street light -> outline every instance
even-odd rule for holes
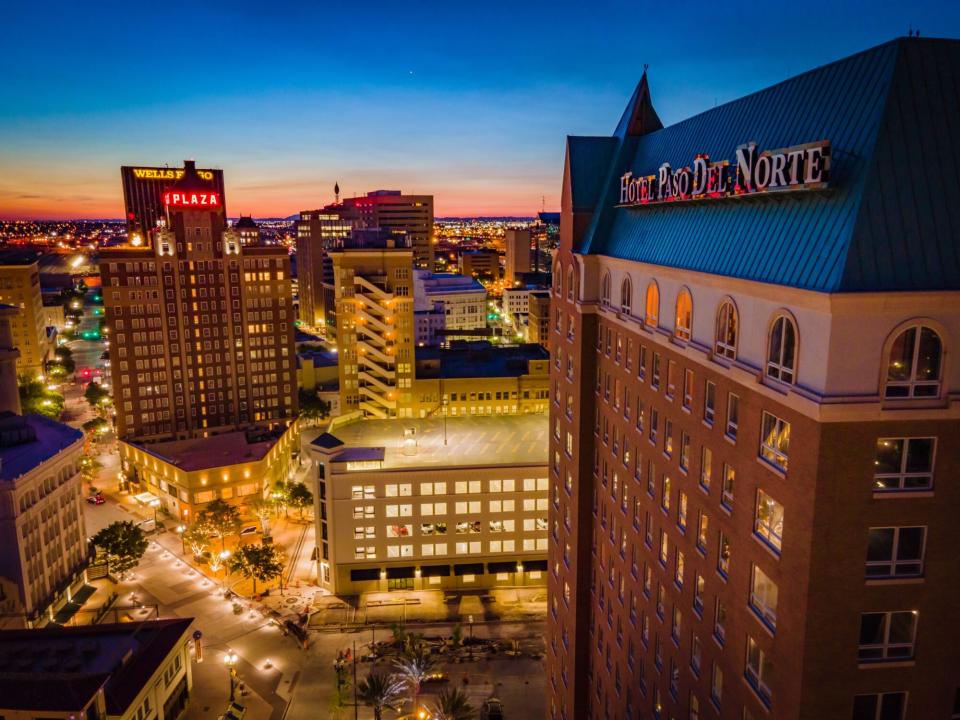
[[[237,654],[229,650],[228,650],[224,657],[224,663],[227,668],[230,682],[230,692],[229,699],[232,703],[235,699],[235,666],[238,660]]]
[[[160,504],[160,499],[155,498],[148,503],[153,508],[154,532],[156,533],[158,529],[157,524],[157,508]]]
[[[219,553],[220,560],[224,570],[223,585],[224,596],[227,592],[227,577],[229,571],[227,565],[227,559],[230,557],[231,553],[229,550],[224,550]]]
[[[182,546],[182,554],[186,554],[184,534],[187,529],[185,525],[181,524],[177,526],[176,531],[180,537]]]

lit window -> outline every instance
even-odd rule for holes
[[[715,345],[715,355],[733,360],[736,355],[738,324],[738,318],[736,309],[732,302],[728,300],[722,303],[717,313]]]
[[[923,571],[923,561],[926,527],[887,527],[885,528],[873,528],[869,529],[866,568],[866,577],[898,577],[920,576]]]
[[[689,290],[683,288],[678,295],[676,305],[676,313],[674,334],[677,338],[690,341],[692,333],[692,299]]]
[[[603,305],[610,305],[610,298],[611,282],[609,273],[605,273],[601,282],[601,301]]]
[[[796,363],[796,329],[792,319],[783,314],[775,319],[770,331],[766,374],[770,377],[785,383],[793,384],[794,380]]]
[[[718,664],[714,661],[713,665],[711,683],[711,698],[715,705],[719,707],[722,699],[723,679],[723,675],[722,670]]]
[[[885,397],[892,398],[935,397],[939,395],[942,364],[942,344],[939,335],[931,328],[918,325],[909,328],[900,333],[891,346],[888,362]]]
[[[646,293],[645,314],[644,318],[645,324],[651,327],[657,327],[658,323],[659,309],[659,289],[656,281],[651,281],[648,286]]]
[[[760,455],[765,461],[786,472],[788,465],[788,461],[790,434],[790,423],[768,412],[763,412],[762,421]]]
[[[906,659],[912,658],[917,618],[916,611],[894,611],[896,612],[862,613],[858,653],[860,661],[880,661]]]
[[[874,473],[874,492],[931,490],[933,483],[933,466],[936,438],[880,438],[877,442],[877,448]]]
[[[779,553],[782,546],[782,537],[784,513],[783,506],[768,495],[762,490],[758,490],[754,529],[756,534],[765,540],[767,544]]]
[[[772,663],[769,653],[765,652],[752,637],[748,636],[747,645],[745,676],[750,684],[765,703],[769,703],[771,695],[770,680],[772,669]]]
[[[755,564],[753,570],[749,603],[751,607],[765,624],[772,629],[776,627],[778,592],[778,586]]]
[[[735,441],[737,437],[739,421],[739,396],[729,392],[728,396],[726,426],[725,429],[725,435],[729,438]]]
[[[629,277],[627,277],[622,281],[621,290],[620,306],[622,312],[628,314],[632,311],[632,283]]]
[[[734,468],[728,464],[724,464],[723,469],[723,476],[721,496],[721,505],[728,510],[732,510],[734,496],[735,474]]]
[[[718,536],[718,554],[717,569],[723,577],[727,577],[729,573],[731,553],[731,546],[728,536],[721,531]]]

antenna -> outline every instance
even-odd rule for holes
[[[912,23],[911,25],[908,25],[908,37],[912,37],[913,35]]]

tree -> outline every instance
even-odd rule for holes
[[[86,400],[94,410],[98,410],[110,403],[110,395],[108,391],[104,389],[100,384],[95,381],[91,381],[85,389],[84,396]]]
[[[82,429],[90,435],[96,440],[105,433],[109,431],[109,424],[103,417],[96,417],[82,424]]]
[[[287,501],[289,505],[299,509],[300,518],[303,518],[304,509],[313,503],[313,495],[303,482],[298,482],[288,485],[287,493]]]
[[[278,513],[281,506],[284,510],[285,517],[286,517],[288,502],[288,494],[290,485],[282,480],[277,480],[274,485],[274,489],[272,493],[272,499]]]
[[[190,546],[194,556],[199,557],[206,551],[209,546],[212,534],[210,526],[199,517],[183,534],[183,538]]]
[[[274,503],[267,499],[261,497],[257,497],[248,502],[248,507],[251,513],[257,517],[260,521],[263,534],[266,535],[269,533],[269,525],[268,520],[274,509]]]
[[[241,525],[239,511],[233,506],[221,499],[215,499],[209,503],[205,509],[198,514],[198,521],[208,525],[214,534],[221,539],[223,549],[225,550],[225,537],[238,532]]]
[[[404,688],[403,682],[385,674],[378,674],[371,672],[366,679],[360,681],[357,685],[357,696],[359,701],[373,709],[375,720],[382,720],[384,708],[399,712],[398,702],[402,699]]]
[[[460,688],[449,688],[442,690],[439,694],[431,716],[435,720],[473,720],[477,714],[475,710],[470,704],[467,696]]]
[[[147,548],[148,543],[141,528],[130,521],[117,521],[100,530],[94,537],[92,542],[108,554],[108,563],[116,570],[122,574],[127,570],[137,565]]]
[[[42,381],[34,377],[20,376],[19,381],[19,392],[23,414],[39,414],[57,420],[63,412],[64,400],[63,396],[48,389]]]
[[[418,707],[418,701],[422,685],[426,677],[434,670],[436,663],[430,656],[429,651],[419,640],[408,640],[408,646],[394,661],[394,666],[400,679],[410,692],[414,710]]]
[[[284,568],[280,555],[275,546],[261,544],[240,546],[227,562],[231,571],[239,573],[245,577],[253,580],[253,594],[257,594],[257,581],[267,582],[281,576]]]
[[[306,420],[308,425],[313,425],[328,417],[331,409],[330,403],[323,400],[317,397],[316,393],[305,389],[301,389],[298,394],[299,415],[302,420]]]
[[[88,482],[92,482],[95,478],[99,471],[103,466],[101,462],[93,455],[85,455],[80,458],[79,464],[80,472],[83,479]]]

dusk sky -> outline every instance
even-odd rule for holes
[[[193,157],[200,166],[224,168],[230,215],[285,216],[332,201],[335,180],[346,197],[381,187],[435,195],[436,215],[531,215],[541,208],[558,209],[565,135],[610,134],[647,62],[654,104],[666,125],[814,67],[907,33],[911,25],[925,36],[960,37],[960,2],[953,0],[764,3],[750,2],[393,2],[389,3],[275,2],[11,2],[4,12],[4,49],[0,57],[0,218],[102,218],[123,216],[119,165],[175,165]]]

